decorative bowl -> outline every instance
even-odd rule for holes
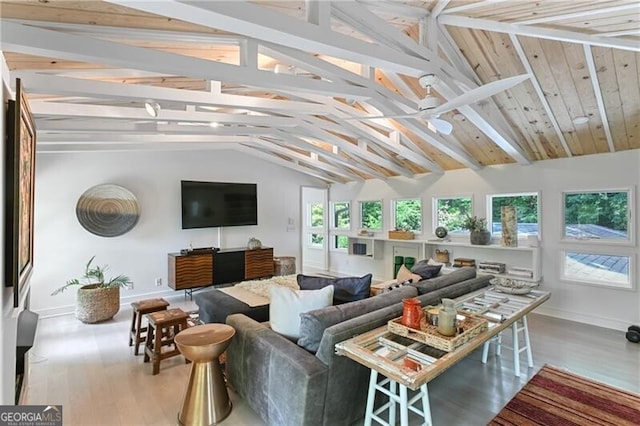
[[[526,294],[530,292],[533,287],[537,286],[536,283],[518,280],[507,278],[502,278],[498,277],[490,280],[490,283],[493,284],[495,289],[503,293],[519,295]]]

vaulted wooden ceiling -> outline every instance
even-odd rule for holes
[[[0,45],[13,78],[18,76],[30,98],[38,132],[38,152],[236,149],[332,182],[403,176],[504,163],[528,164],[538,160],[640,149],[640,3],[635,0],[554,0],[414,1],[383,0],[210,2],[113,0],[103,1],[24,0],[0,2]],[[416,113],[426,92],[418,79],[429,73],[439,77],[431,92],[443,102],[471,92],[472,100],[438,116],[454,126],[450,136],[430,129],[428,118],[365,118]],[[478,94],[477,87],[520,74],[529,78],[488,98]],[[144,109],[145,101],[161,106],[156,118]]]

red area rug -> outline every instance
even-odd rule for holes
[[[562,426],[609,425],[640,425],[640,395],[612,387],[556,368],[545,365],[507,404],[489,424],[493,426],[529,425]]]

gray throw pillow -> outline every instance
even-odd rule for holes
[[[432,278],[437,276],[440,272],[442,265],[430,265],[427,260],[421,260],[414,265],[410,271],[421,276],[423,280]]]
[[[360,300],[369,297],[372,278],[372,274],[368,274],[361,277],[351,277],[333,278],[313,276],[298,274],[296,279],[301,290],[315,290],[323,288],[329,285],[334,285],[334,304],[338,304]]]

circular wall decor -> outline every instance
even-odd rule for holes
[[[114,184],[102,184],[90,188],[81,195],[76,206],[76,215],[81,225],[88,231],[96,235],[107,237],[113,237],[125,234],[135,226],[139,218],[139,207],[135,195],[125,188]]]

